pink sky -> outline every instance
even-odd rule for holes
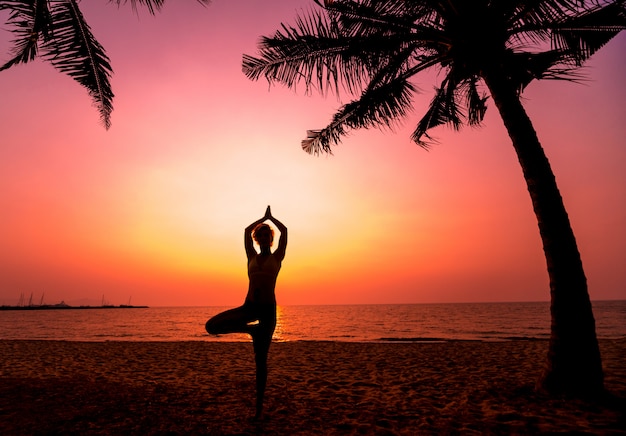
[[[340,103],[334,96],[323,98],[251,81],[241,73],[241,54],[255,54],[258,37],[275,31],[281,22],[292,22],[297,10],[309,7],[310,1],[241,2],[214,1],[207,9],[190,0],[170,3],[156,18],[102,2],[82,2],[83,13],[113,62],[115,102],[111,130],[104,130],[85,90],[41,61],[0,72],[0,244],[0,304],[16,304],[22,295],[47,302],[100,302],[103,295],[112,304],[185,305],[240,305],[247,289],[242,229],[262,215],[268,203],[290,230],[289,246],[277,288],[278,304],[397,303],[549,300],[548,280],[536,222],[516,156],[492,103],[483,127],[455,132],[442,127],[434,132],[440,143],[427,152],[410,142],[409,135],[432,96],[433,78],[424,75],[413,116],[394,132],[358,131],[346,138],[331,157],[311,157],[299,148],[307,129],[324,127]],[[524,94],[525,104],[552,164],[579,243],[592,299],[626,299],[626,88],[626,32],[593,57],[586,70],[588,80],[584,85],[556,82],[533,83]],[[6,60],[9,34],[4,30],[0,39],[0,61]]]

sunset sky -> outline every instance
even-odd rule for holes
[[[309,0],[253,1],[215,0],[207,9],[192,0],[171,2],[155,17],[100,1],[81,2],[84,15],[112,60],[115,98],[111,130],[104,129],[86,91],[71,79],[39,61],[0,72],[0,304],[17,305],[20,295],[47,303],[98,304],[104,296],[107,303],[170,306],[238,305],[244,301],[247,283],[243,228],[263,215],[266,205],[289,228],[289,244],[277,288],[278,304],[410,303],[492,301],[548,301],[548,278],[536,222],[519,164],[494,105],[490,104],[483,127],[455,132],[443,127],[433,132],[440,142],[427,152],[410,141],[410,133],[432,97],[435,76],[422,76],[414,114],[394,131],[363,130],[350,134],[331,156],[312,157],[299,148],[307,129],[324,127],[342,101],[248,80],[241,71],[241,54],[255,54],[258,37],[273,33],[282,22],[293,23],[296,12],[313,6]],[[587,83],[546,82],[530,84],[523,100],[555,172],[581,251],[592,299],[626,299],[626,31],[622,33],[586,64]],[[6,62],[11,35],[3,29],[0,35],[0,62]]]

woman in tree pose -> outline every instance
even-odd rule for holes
[[[267,360],[269,349],[276,323],[276,308],[275,287],[278,274],[285,256],[287,241],[287,228],[278,220],[272,216],[270,206],[268,206],[264,216],[247,227],[244,232],[244,243],[248,265],[249,287],[244,304],[240,307],[220,313],[208,320],[205,327],[209,334],[246,333],[251,335],[255,354],[256,372],[256,418],[260,418],[262,413],[263,401],[267,378]],[[280,233],[278,245],[275,251],[271,251],[275,231],[264,221],[270,221],[277,227]],[[252,242],[256,241],[260,249],[258,254]]]

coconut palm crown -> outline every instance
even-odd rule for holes
[[[457,129],[464,125],[478,125],[483,121],[489,97],[499,112],[518,156],[537,218],[550,280],[551,310],[551,336],[546,369],[539,385],[551,392],[591,393],[603,391],[603,374],[593,315],[581,259],[566,211],[551,168],[531,122],[520,101],[521,92],[535,79],[581,80],[579,66],[626,27],[626,0],[339,0],[315,1],[318,6],[296,17],[294,25],[283,25],[273,36],[261,38],[257,56],[243,56],[243,71],[252,81],[264,77],[271,83],[277,82],[292,88],[303,85],[306,91],[345,93],[359,97],[339,108],[326,128],[308,131],[301,147],[311,154],[328,153],[351,128],[390,127],[414,109],[413,99],[417,91],[415,77],[426,70],[438,69],[441,81],[424,116],[417,123],[411,138],[419,145],[427,147],[433,142],[428,133],[434,126],[447,125]]]
[[[110,81],[113,72],[107,55],[103,47],[94,36],[79,7],[80,0],[0,0],[0,9],[9,11],[7,22],[10,30],[15,36],[11,50],[12,58],[0,66],[0,71],[5,70],[15,65],[32,61],[38,57],[51,64],[58,70],[70,76],[87,90],[100,114],[100,118],[107,129],[110,127],[114,96]],[[135,11],[140,4],[153,14],[161,9],[166,0],[109,0],[119,6],[129,2]],[[203,4],[208,4],[210,0],[196,0]]]
[[[243,55],[243,72],[254,81],[264,75],[270,82],[280,82],[292,88],[303,81],[307,91],[315,88],[324,94],[333,82],[338,93],[340,82],[349,93],[361,92],[359,98],[341,107],[329,125],[321,130],[311,130],[301,146],[309,153],[329,152],[350,129],[384,126],[391,127],[392,123],[412,110],[412,98],[417,91],[411,79],[426,69],[441,68],[446,72],[426,113],[416,126],[412,139],[422,146],[429,146],[427,130],[446,123],[457,129],[464,124],[475,125],[482,121],[487,107],[487,96],[480,92],[480,84],[495,75],[503,79],[520,94],[533,79],[579,79],[577,68],[625,27],[624,1],[569,1],[451,0],[445,1],[377,0],[345,1],[328,1],[324,12],[317,10],[297,19],[295,26],[284,25],[274,36],[261,38],[259,57]]]

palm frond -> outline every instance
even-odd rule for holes
[[[545,50],[547,51],[536,53],[511,53],[507,61],[507,65],[509,69],[510,80],[520,93],[534,80],[541,80],[545,79],[558,80],[567,80],[575,82],[579,81],[583,78],[582,74],[577,72],[577,68],[574,67],[576,54],[569,50]]]
[[[20,63],[26,63],[35,59],[38,53],[38,44],[41,37],[47,38],[49,33],[50,17],[47,0],[18,0],[8,1],[2,0],[0,3],[0,10],[10,10],[10,16],[6,23],[15,27],[11,31],[18,37],[12,40],[13,46],[11,52],[13,56],[10,60],[0,67],[0,71],[7,69]]]
[[[378,67],[373,67],[374,71],[370,80],[370,87],[375,87],[387,83],[404,74],[411,68],[411,64],[414,60],[414,48],[410,46],[404,48],[400,48],[391,52]]]
[[[277,31],[273,37],[263,37],[259,43],[259,57],[244,55],[242,65],[243,72],[250,79],[257,80],[263,75],[270,83],[277,82],[282,83],[291,88],[303,82],[307,91],[314,87],[324,94],[330,84],[342,83],[349,93],[360,91],[367,76],[367,68],[362,61],[363,57],[363,49],[372,43],[367,37],[347,37],[341,34],[335,23],[313,10],[303,17],[297,17],[294,26],[283,25],[281,30]],[[335,86],[335,93],[339,88]]]
[[[329,16],[337,22],[343,35],[350,37],[360,37],[367,35],[378,38],[382,50],[387,51],[389,44],[398,41],[406,44],[415,41],[425,42],[439,40],[443,22],[440,14],[441,2],[429,2],[398,0],[381,1],[377,0],[363,0],[361,1],[337,1],[326,7]],[[374,46],[362,46],[363,50],[373,53],[377,52]],[[374,38],[369,42],[375,42]],[[319,4],[319,0],[314,0]]]
[[[588,0],[524,0],[520,1],[501,2],[500,6],[504,8],[508,23],[511,41],[515,41],[520,45],[529,45],[538,47],[549,41],[552,33],[550,29],[552,25],[577,12]]]
[[[576,13],[580,7],[586,0],[524,0],[520,1],[503,2],[508,4],[507,16],[509,16],[509,23],[514,26],[519,26],[539,28],[544,28],[547,24],[557,21],[570,14]]]
[[[488,98],[483,92],[482,96],[478,91],[477,78],[472,78],[472,80],[468,81],[466,85],[467,119],[467,123],[471,126],[479,125],[483,121],[487,108],[487,103]]]
[[[109,59],[100,43],[96,40],[78,7],[76,0],[69,0],[54,4],[51,10],[52,19],[51,38],[42,45],[43,52],[42,56],[60,71],[67,74],[87,89],[95,105],[99,111],[104,126],[108,129],[111,123],[110,116],[113,109],[112,102],[114,95],[111,88],[110,79],[112,72]]]
[[[322,130],[307,130],[307,138],[301,142],[302,147],[307,153],[317,155],[321,152],[332,153],[331,146],[339,143],[341,137],[345,135],[349,129],[376,127],[393,127],[394,122],[398,119],[404,117],[411,108],[412,96],[416,91],[413,85],[404,77],[399,77],[394,80],[374,88],[369,88],[365,90],[359,99],[342,106],[334,116],[330,124]]]
[[[568,50],[574,55],[573,59],[578,67],[607,43],[622,30],[626,29],[626,4],[623,0],[601,7],[597,7],[562,20],[551,29],[553,46],[559,49]]]
[[[446,124],[450,125],[455,129],[459,129],[463,120],[463,116],[460,111],[460,107],[456,100],[456,92],[458,84],[456,80],[453,80],[453,73],[450,72],[440,87],[435,89],[435,95],[432,100],[426,113],[420,120],[411,137],[412,140],[424,148],[428,148],[429,142],[423,141],[421,137],[425,136],[431,140],[433,139],[426,132],[435,127]]]
[[[378,34],[387,32],[392,33],[401,33],[410,31],[420,13],[424,8],[423,2],[408,2],[404,0],[388,0],[383,2],[376,0],[348,1],[337,1],[323,6],[319,0],[315,0],[316,3],[326,9],[330,17],[339,23],[344,32],[351,35],[364,35],[373,33]]]

